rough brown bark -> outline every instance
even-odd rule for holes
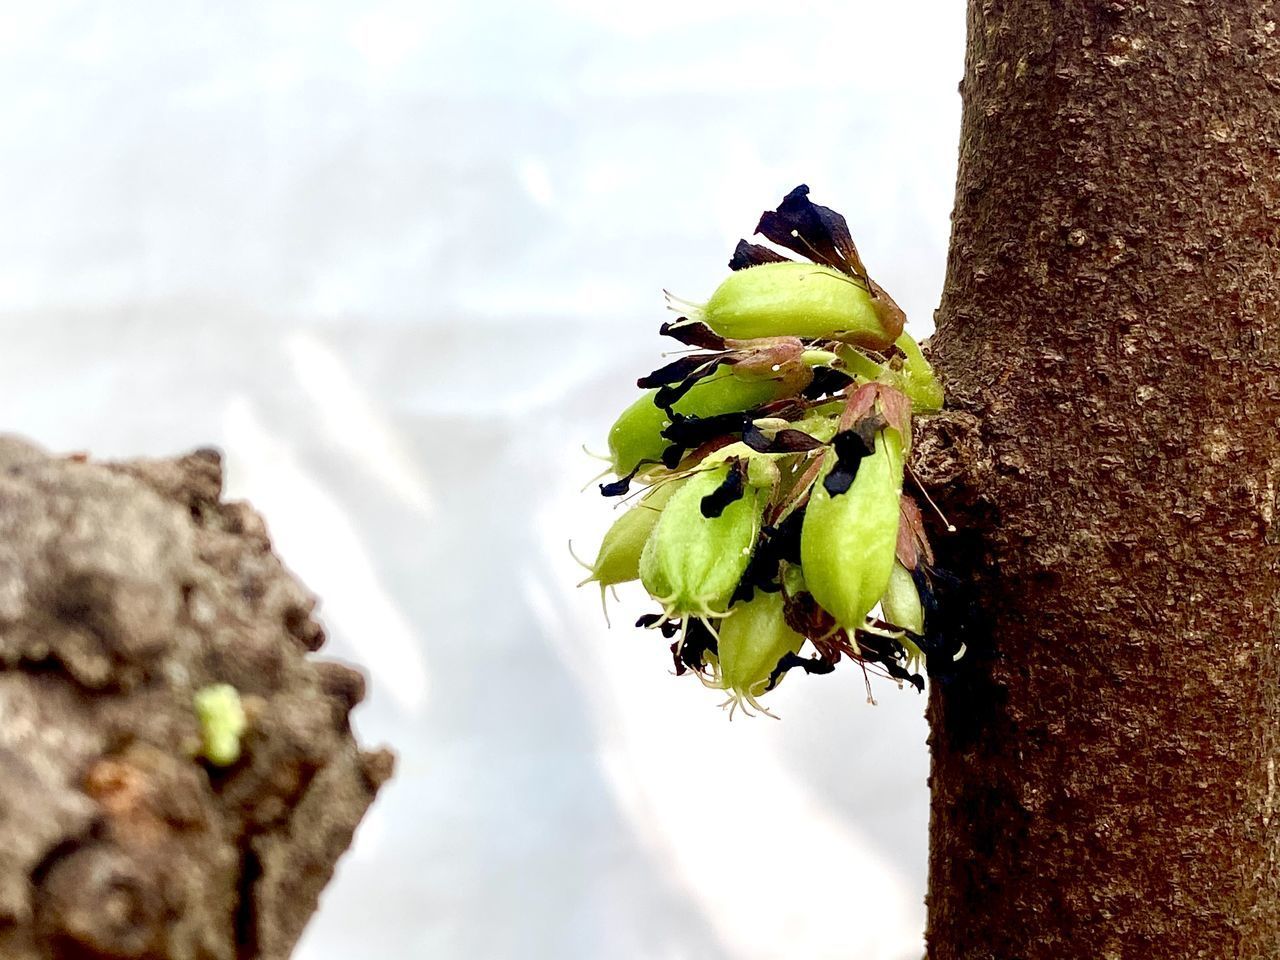
[[[960,437],[950,496],[973,533],[950,538],[946,561],[972,582],[977,610],[951,609],[970,628],[970,673],[952,684],[935,684],[930,703],[933,795],[928,934],[930,960],[994,958],[1266,958],[1280,956],[1279,798],[1280,658],[1277,653],[1277,475],[1280,470],[1280,252],[1280,11],[1273,2],[970,0],[960,160],[952,243],[934,350],[954,402],[980,420],[952,416],[931,439],[936,449]]]
[[[75,458],[52,458],[22,441],[0,437],[0,956],[10,960],[283,960],[289,955],[353,830],[392,768],[390,753],[360,753],[348,729],[348,712],[363,696],[363,679],[353,669],[308,658],[324,640],[311,614],[314,602],[273,555],[262,520],[245,503],[222,503],[219,455],[205,450],[180,459],[97,465]],[[199,736],[192,694],[214,681],[238,687],[250,720],[241,761],[224,770],[198,760]]]

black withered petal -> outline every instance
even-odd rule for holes
[[[728,473],[717,489],[703,497],[700,502],[700,509],[703,516],[710,519],[720,517],[728,506],[742,497],[745,489],[746,465],[740,460],[733,460]]]
[[[924,567],[920,566],[909,571],[925,612],[926,618],[937,610],[937,599],[933,587],[932,579]]]
[[[662,436],[669,441],[687,448],[692,448],[726,435],[741,434],[751,423],[754,418],[751,413],[728,413],[702,417],[671,412],[671,422],[662,432]]]
[[[837,462],[823,480],[823,485],[829,495],[834,496],[846,493],[854,481],[860,462],[853,461],[851,462]]]
[[[967,647],[973,649],[977,643],[974,633],[983,621],[983,614],[974,596],[972,583],[942,569],[932,568],[926,577],[923,570],[912,571],[925,612],[925,636],[911,638],[925,655],[928,675],[945,683],[957,675],[969,658],[956,662],[956,655]]]
[[[670,407],[688,392],[698,382],[714,373],[720,364],[729,361],[719,360],[696,369],[677,384],[664,386],[660,388],[654,398],[654,404],[665,409]]]
[[[639,388],[651,388],[681,381],[713,361],[712,370],[720,362],[717,358],[702,354],[695,354],[682,357],[658,368],[649,374],[636,380]]]
[[[897,644],[889,637],[878,633],[860,630],[856,630],[855,635],[860,655],[866,659],[876,662],[882,662],[896,658],[899,648]]]
[[[918,674],[912,673],[895,662],[891,662],[884,665],[891,678],[908,682],[921,693],[924,691],[924,678]]]
[[[669,323],[662,323],[659,331],[661,335],[670,337],[685,345],[710,350],[721,351],[727,349],[727,344],[724,338],[714,332],[703,322],[689,322],[683,318],[675,324]]]
[[[757,554],[753,553],[752,557],[731,598],[730,605],[749,602],[757,590],[767,593],[778,593],[782,588],[776,579],[772,580],[763,574],[754,573],[751,565],[755,562]]]
[[[874,453],[876,448],[876,435],[885,425],[883,419],[876,417],[868,417],[860,421],[850,429],[839,432],[833,437],[832,444],[838,458],[860,459]]]
[[[715,635],[702,618],[691,618],[688,622],[685,636],[684,647],[697,655],[696,662],[701,663],[703,653],[718,654],[718,642]]]
[[[838,433],[833,437],[832,446],[837,458],[835,464],[823,480],[823,485],[829,495],[836,496],[847,492],[855,478],[862,460],[875,452],[875,432],[884,424],[875,418],[866,418],[852,428]]]
[[[876,633],[860,630],[855,633],[860,655],[865,659],[880,664],[892,678],[911,683],[917,690],[923,692],[924,682],[922,677],[905,669],[900,662],[906,655],[905,649],[893,638]]]
[[[683,642],[677,641],[670,646],[677,675],[682,675],[688,670],[699,672],[703,669],[705,657],[708,653],[718,655],[718,643],[714,634],[709,630],[704,622],[698,619],[690,619]]]
[[[615,481],[599,484],[600,493],[606,497],[613,497],[625,495],[629,490],[630,484],[636,475],[643,466],[653,462],[648,460],[642,460],[631,472]]]
[[[664,449],[661,459],[663,466],[670,470],[676,469],[683,458],[685,453],[688,448],[679,444],[672,444]]]
[[[754,422],[750,422],[743,425],[742,434],[742,440],[750,448],[758,452],[765,452],[772,442]]]
[[[771,440],[753,423],[749,423],[744,429],[742,435],[743,442],[754,451],[764,453],[792,453],[809,451],[823,446],[822,442],[802,431],[788,428],[777,431]]]
[[[816,262],[835,268],[865,282],[865,271],[844,217],[829,208],[812,203],[808,198],[809,188],[805,185],[800,185],[790,192],[775,211],[763,213],[755,231],[771,241]]]
[[[757,589],[770,593],[779,591],[782,587],[769,576],[766,564],[755,564],[759,553],[754,553],[731,598],[730,605],[750,602]]]
[[[820,656],[810,658],[802,657],[794,653],[785,653],[771,673],[766,686],[766,691],[772,690],[786,672],[794,668],[802,668],[806,674],[815,675],[824,675],[833,672],[835,668],[835,663]]]
[[[733,255],[728,265],[732,272],[767,263],[788,262],[788,258],[765,246],[751,243],[743,239],[738,242]]]
[[[837,393],[855,381],[853,377],[843,371],[830,367],[821,366],[814,368],[811,382],[802,390],[802,395],[807,399],[817,399],[825,395]]]
[[[636,622],[634,626],[644,628],[658,627],[664,638],[671,639],[681,630],[681,621],[677,619],[668,619],[660,614],[644,614]]]
[[[752,422],[762,413],[759,409],[740,413],[728,413],[702,417],[677,413],[668,406],[664,408],[672,420],[660,435],[672,444],[663,453],[662,462],[670,469],[676,468],[687,450],[696,448],[705,443],[728,436],[742,436],[752,431],[759,434]],[[760,434],[756,442],[767,443]]]
[[[779,525],[766,524],[762,529],[756,546],[732,599],[733,603],[749,601],[757,588],[771,593],[781,589],[779,581],[780,563],[784,561],[800,563],[800,536],[803,523],[804,509],[791,512]]]
[[[776,552],[779,560],[799,564],[801,560],[801,536],[805,513],[804,507],[789,513],[777,526],[771,527],[772,533],[770,539],[771,548]]]

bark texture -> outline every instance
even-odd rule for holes
[[[951,453],[950,471],[932,479],[973,533],[944,538],[945,562],[972,584],[973,609],[959,599],[949,612],[970,639],[970,662],[959,680],[934,685],[930,703],[933,794],[928,933],[930,960],[1280,957],[1279,795],[1280,657],[1277,652],[1277,480],[1280,473],[1280,30],[1276,3],[1166,0],[970,0],[960,161],[948,277],[932,350],[960,413],[937,423],[925,442]]]
[[[348,712],[363,695],[363,678],[352,669],[307,658],[324,640],[311,614],[315,601],[277,561],[260,517],[244,503],[222,503],[219,455],[205,450],[180,459],[97,465],[78,458],[53,458],[17,439],[0,437],[0,955],[8,960],[283,960],[289,955],[351,834],[392,767],[390,753],[360,753],[347,726]],[[249,721],[242,759],[233,767],[218,769],[199,761],[199,727],[193,704],[194,691],[212,682],[229,682],[240,690]]]

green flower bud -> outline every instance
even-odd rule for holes
[[[760,489],[770,491],[775,489],[781,478],[778,462],[792,455],[787,453],[760,453],[741,441],[735,441],[709,453],[701,459],[700,466],[704,467],[732,460],[740,460],[746,464],[746,483]]]
[[[820,606],[833,616],[841,628],[852,630],[863,627],[867,614],[884,596],[895,560],[903,470],[902,440],[897,430],[883,429],[876,436],[875,452],[862,459],[851,485],[844,493],[830,495],[822,481],[835,464],[835,452],[827,453],[817,481],[813,484],[801,532],[801,564],[808,589]]]
[[[792,630],[785,621],[783,593],[757,590],[750,601],[736,604],[720,624],[718,647],[719,677],[715,685],[729,693],[730,697],[726,704],[731,709],[750,706],[764,713],[770,714],[756,699],[764,693],[774,669],[785,655],[797,653],[804,642],[804,637]]]
[[[195,694],[194,702],[202,733],[202,755],[216,766],[229,766],[237,761],[241,754],[241,738],[248,724],[238,692],[234,687],[228,684],[215,684],[203,688]]]
[[[925,659],[924,654],[908,634],[919,636],[924,634],[924,610],[915,581],[910,572],[901,562],[895,562],[890,576],[889,583],[881,603],[883,618],[886,622],[908,633],[896,632],[894,638],[906,652],[905,668],[910,672],[920,671]]]
[[[667,413],[653,402],[657,390],[649,390],[623,411],[610,430],[608,440],[613,470],[620,476],[628,474],[644,460],[658,460],[669,443],[660,433],[670,423]],[[699,382],[673,404],[672,409],[678,413],[702,417],[748,410],[783,396],[791,390],[791,385],[780,380],[742,379],[725,370]]]
[[[663,508],[681,482],[675,479],[653,486],[638,503],[621,513],[605,534],[593,564],[582,564],[592,573],[579,586],[592,582],[600,583],[602,598],[606,587],[638,579],[640,558],[644,545],[657,522]]]
[[[920,414],[933,413],[942,409],[944,398],[943,389],[935,374],[931,365],[924,356],[919,345],[909,333],[904,332],[896,341],[896,346],[904,352],[905,359],[895,385],[911,399],[913,412]]]
[[[777,488],[781,481],[781,472],[776,461],[780,455],[757,454],[748,460],[747,475],[747,481],[752,487],[767,491],[771,491]]]
[[[784,336],[839,339],[873,349],[887,349],[902,331],[901,312],[884,310],[880,298],[873,297],[865,285],[846,274],[824,265],[788,261],[762,264],[733,272],[717,289],[695,318],[723,336],[736,339]]]
[[[915,582],[910,572],[899,562],[895,562],[891,571],[887,588],[881,600],[883,619],[888,623],[918,635],[924,634],[924,611]]]
[[[741,496],[724,506],[718,516],[705,516],[702,500],[719,491],[732,471],[742,467],[726,463],[692,474],[670,498],[642,552],[639,569],[643,586],[671,618],[723,616],[749,561],[760,529],[765,499],[761,491],[744,483]]]

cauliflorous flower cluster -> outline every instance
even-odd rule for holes
[[[609,433],[610,469],[619,479],[599,487],[606,497],[626,497],[629,504],[606,534],[586,580],[604,588],[638,579],[661,610],[637,621],[670,639],[676,674],[689,673],[729,695],[724,705],[769,712],[759,701],[794,667],[813,674],[830,673],[842,657],[923,689],[920,668],[935,657],[953,658],[957,652],[927,631],[933,558],[918,505],[903,489],[912,418],[941,410],[943,391],[892,298],[868,276],[842,215],[808,200],[808,187],[799,186],[760,220],[756,233],[806,260],[790,260],[772,247],[740,241],[729,265],[733,272],[703,305],[668,297],[681,318],[661,326],[661,333],[692,349],[637,381],[646,391],[620,415]]]

